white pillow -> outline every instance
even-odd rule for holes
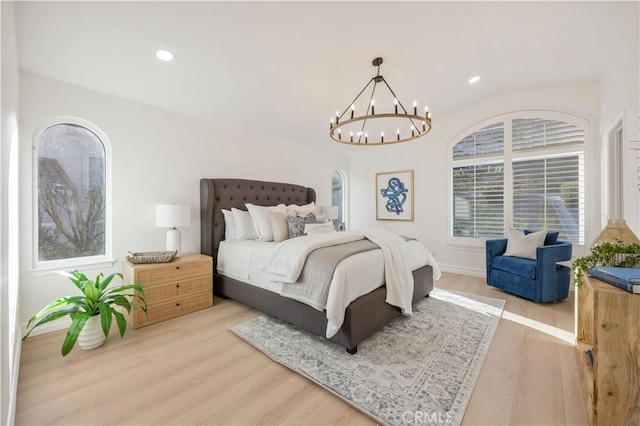
[[[225,223],[225,240],[232,241],[236,239],[236,230],[235,219],[232,211],[228,210],[222,209],[223,214]]]
[[[531,233],[525,236],[522,232],[512,228],[509,228],[507,235],[508,236],[507,247],[504,256],[514,256],[536,260],[536,248],[544,245],[544,241],[547,233],[546,231],[540,231]]]
[[[236,240],[251,240],[257,238],[257,234],[250,213],[247,211],[243,211],[232,207],[232,211],[236,227]]]
[[[262,206],[254,205],[250,203],[245,204],[249,212],[253,221],[259,241],[263,241],[267,242],[274,241],[274,237],[269,212],[277,212],[286,214],[287,210],[284,204],[276,206]]]
[[[305,216],[309,213],[314,213],[314,215],[320,215],[320,208],[315,205],[315,201],[310,203],[302,206],[300,206],[293,204],[286,206],[288,215],[297,216],[295,215],[301,216]]]
[[[325,222],[323,223],[309,223],[305,224],[305,234],[309,235],[310,234],[314,234],[331,232],[335,231],[332,222]]]
[[[287,213],[272,212],[268,212],[271,222],[271,226],[273,233],[273,241],[278,242],[284,241],[289,238],[288,230],[288,226],[286,221]]]

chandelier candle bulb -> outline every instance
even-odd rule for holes
[[[373,99],[371,102],[371,115],[375,115],[375,102]]]
[[[423,126],[423,131],[426,131],[426,122],[424,121],[422,122]]]
[[[384,132],[381,132],[381,142],[384,142]]]
[[[394,98],[394,113],[397,114],[398,112],[398,100]]]
[[[336,111],[336,124],[340,123],[339,122],[339,111]]]
[[[429,110],[428,106],[425,106],[425,117],[427,117],[428,119]]]
[[[427,112],[427,118],[430,119],[431,119],[431,112]]]
[[[365,133],[365,143],[368,143],[368,133]]]
[[[353,132],[350,132],[350,142],[353,142]]]
[[[414,101],[413,105],[414,111],[414,115],[417,115],[417,101]]]
[[[400,131],[401,130],[397,129],[397,141],[401,140],[400,139]]]
[[[355,118],[354,117],[354,111],[355,107],[352,103],[351,108],[351,119]]]

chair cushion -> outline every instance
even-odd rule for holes
[[[547,231],[546,238],[545,236],[544,244],[545,246],[550,245],[555,245],[557,241],[559,236],[559,232],[557,231]],[[524,235],[527,235],[531,233],[536,232],[534,231],[524,229]]]
[[[493,259],[493,268],[523,277],[528,279],[535,280],[536,278],[536,262],[537,261],[523,258],[506,256],[498,256]]]

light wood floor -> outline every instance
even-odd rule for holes
[[[375,424],[372,420],[327,391],[270,359],[228,331],[228,327],[257,316],[257,312],[234,302],[216,298],[214,307],[183,317],[135,330],[129,329],[123,341],[113,332],[103,347],[92,351],[73,350],[65,359],[60,356],[60,346],[64,336],[59,332],[33,337],[23,343],[18,390],[16,421],[18,425],[69,424],[132,424],[141,425],[164,424]],[[573,333],[573,292],[569,301],[548,305],[541,305],[519,299],[484,285],[484,279],[444,273],[436,287],[458,290],[507,300],[504,316],[500,320],[462,424],[487,425],[543,425],[588,424],[574,348],[568,343],[536,328],[558,329]],[[532,320],[533,327],[521,323]]]

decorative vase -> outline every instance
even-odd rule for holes
[[[102,329],[100,314],[92,316],[88,319],[78,337],[77,341],[81,349],[86,350],[97,348],[105,342],[106,338]]]
[[[607,226],[603,229],[592,245],[592,247],[603,243],[615,243],[620,241],[626,244],[640,244],[640,240],[627,225],[625,219],[609,219]]]

